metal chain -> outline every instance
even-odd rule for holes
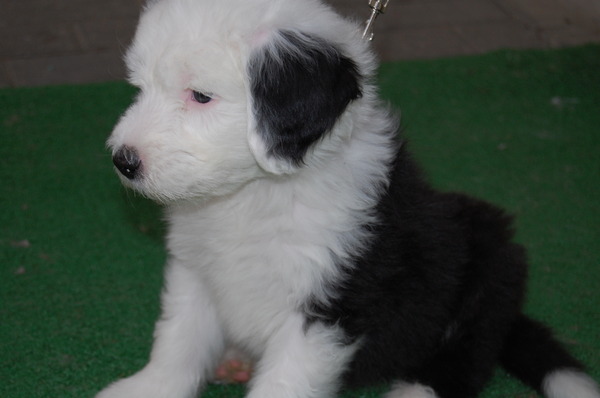
[[[379,14],[383,14],[387,6],[388,6],[389,0],[369,0],[369,6],[371,9],[371,14],[366,22],[365,27],[363,34],[363,38],[369,41],[373,40],[374,35],[373,31],[374,23]]]

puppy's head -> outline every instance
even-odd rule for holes
[[[319,2],[310,0],[153,0],[143,14],[134,41],[126,56],[130,82],[141,89],[137,99],[117,124],[108,142],[113,152],[113,161],[125,184],[156,200],[163,201],[230,194],[253,179],[295,173],[319,158],[336,150],[351,127],[351,122],[341,125],[351,103],[361,97],[364,84],[363,75],[371,73],[372,57],[360,39],[358,27],[343,20]]]

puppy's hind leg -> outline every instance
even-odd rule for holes
[[[182,264],[173,261],[166,271],[166,283],[162,298],[162,315],[155,328],[154,342],[149,363],[140,371],[132,376],[118,381],[101,391],[95,398],[195,398],[198,390],[212,372],[224,349],[224,344],[218,320],[210,298],[197,274]]]

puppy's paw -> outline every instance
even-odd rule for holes
[[[192,398],[196,396],[196,387],[176,377],[168,377],[153,375],[150,372],[142,371],[132,376],[119,380],[108,386],[95,396],[95,398]]]
[[[97,398],[135,398],[150,397],[159,398],[158,396],[149,394],[151,387],[148,386],[139,382],[135,382],[132,378],[125,378],[117,381],[109,385],[94,397]]]
[[[247,355],[236,349],[230,348],[225,354],[221,362],[215,372],[212,382],[220,384],[225,384],[246,383],[250,380],[252,372],[252,361]]]

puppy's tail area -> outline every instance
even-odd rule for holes
[[[584,372],[583,365],[570,355],[554,337],[548,328],[524,315],[520,315],[514,324],[506,339],[500,360],[502,365],[507,371],[549,398],[600,398],[600,391],[597,384]]]

